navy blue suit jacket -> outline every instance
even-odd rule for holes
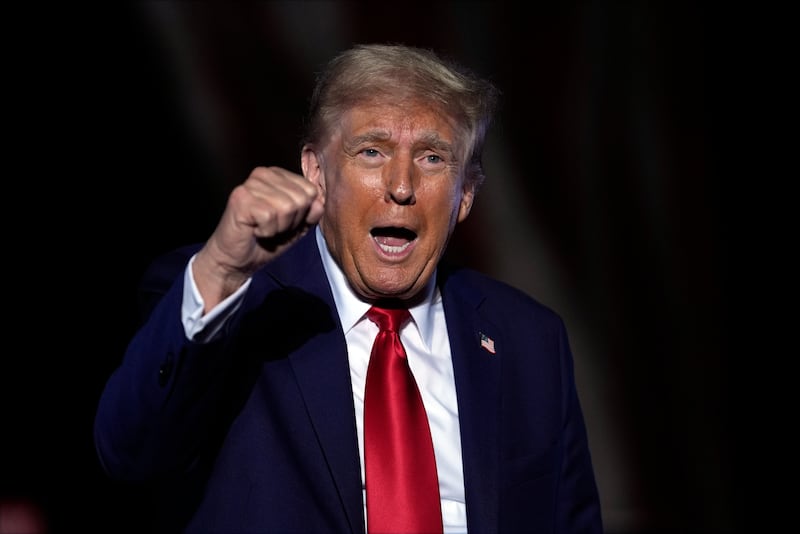
[[[254,275],[242,306],[217,340],[203,345],[186,339],[180,318],[184,267],[195,247],[184,248],[155,262],[145,277],[142,295],[149,315],[131,341],[119,368],[112,374],[101,397],[95,421],[95,440],[102,466],[113,479],[154,482],[165,487],[164,504],[173,526],[186,524],[186,532],[252,533],[299,532],[364,532],[362,489],[356,427],[345,340],[312,230],[286,253]],[[574,381],[573,362],[563,322],[555,313],[518,290],[471,270],[438,270],[451,345],[460,421],[468,528],[474,534],[521,532],[601,533],[600,507],[583,418]],[[481,347],[481,333],[495,341],[495,355]]]

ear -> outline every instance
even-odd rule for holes
[[[326,189],[322,157],[312,145],[305,145],[302,150],[301,155],[301,166],[304,177],[312,183],[317,186],[324,199]]]
[[[466,219],[470,212],[475,198],[475,185],[465,184],[462,193],[458,214],[457,222],[462,222]]]

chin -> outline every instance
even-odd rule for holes
[[[386,285],[372,286],[368,289],[372,299],[390,299],[407,301],[412,299],[416,296],[421,293],[425,286],[421,285],[422,286],[403,284],[399,284],[395,285]]]

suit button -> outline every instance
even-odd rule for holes
[[[166,385],[170,377],[173,366],[171,359],[161,365],[159,369],[158,383],[162,387]]]

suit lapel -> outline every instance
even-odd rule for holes
[[[338,491],[349,522],[349,531],[364,532],[364,524],[360,465],[346,343],[312,230],[269,268],[268,274],[283,284],[317,296],[328,306],[335,327],[312,338],[289,358],[305,402],[305,406]],[[498,461],[496,455],[500,406],[499,369],[503,341],[498,337],[500,330],[481,311],[483,296],[480,290],[466,284],[456,276],[441,275],[440,282],[450,341],[459,409],[468,527],[470,532],[496,533],[498,523]],[[495,355],[481,345],[481,333],[496,343]]]
[[[443,303],[447,319],[457,393],[461,435],[468,527],[470,532],[493,533],[497,531],[498,519],[498,464],[497,453],[498,419],[500,411],[499,369],[502,346],[497,337],[498,328],[480,313],[480,307],[483,297],[479,290],[464,285],[456,276],[442,281]],[[495,355],[481,345],[481,333],[488,337],[487,343],[497,343]]]
[[[335,327],[311,338],[289,358],[311,422],[339,493],[341,503],[346,512],[351,532],[364,532],[361,476],[354,408],[346,344],[330,288],[321,261],[312,230],[276,262],[269,274],[284,284],[316,296],[327,304]]]

